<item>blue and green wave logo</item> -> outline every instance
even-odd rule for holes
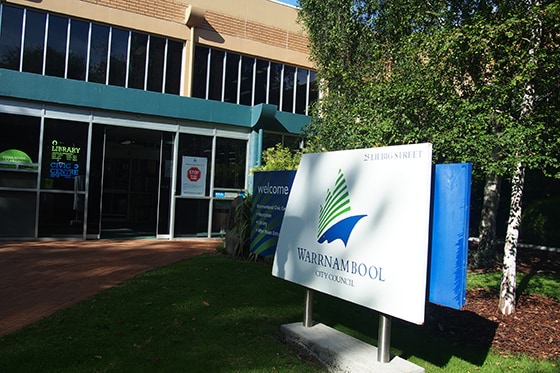
[[[351,210],[350,200],[346,181],[342,170],[339,170],[338,175],[333,190],[328,189],[324,205],[320,206],[319,220],[317,232],[318,243],[325,242],[330,243],[338,239],[342,241],[346,247],[351,233],[358,222],[367,215],[359,215],[347,216]]]

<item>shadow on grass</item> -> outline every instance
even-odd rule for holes
[[[427,304],[425,325],[419,326],[394,318],[392,324],[391,347],[392,354],[408,360],[412,357],[416,357],[442,368],[446,366],[453,356],[475,365],[482,366],[486,360],[497,328],[497,324],[469,311],[459,311],[434,305]],[[377,346],[378,318],[378,313],[369,309],[336,299],[324,294],[318,294],[316,298],[314,320],[330,326],[372,345]]]

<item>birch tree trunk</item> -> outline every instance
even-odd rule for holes
[[[516,258],[519,233],[519,229],[521,221],[521,206],[525,175],[523,165],[520,159],[513,174],[510,210],[504,250],[502,281],[501,282],[500,291],[499,310],[505,315],[510,315],[515,312],[516,288]],[[522,122],[533,113],[535,102],[535,88],[533,83],[530,79],[525,85],[522,100],[519,120]],[[541,43],[542,25],[542,20],[537,16],[536,23],[532,31],[530,41],[533,43],[529,50],[529,59],[528,63],[533,66],[537,66],[537,61],[535,55]],[[539,8],[541,4],[540,0],[536,0],[531,4]]]
[[[519,162],[514,172],[512,182],[512,186],[510,212],[504,248],[502,279],[500,289],[499,310],[505,315],[510,315],[515,312],[516,288],[516,258],[519,233],[519,228],[521,221],[522,206],[521,206],[525,174],[523,164]]]
[[[483,197],[483,203],[481,213],[481,218],[479,228],[479,244],[473,255],[473,259],[472,268],[488,267],[496,257],[496,253],[493,246],[496,236],[496,228],[497,214],[499,205],[500,197],[501,177],[496,174],[490,174],[486,176]]]

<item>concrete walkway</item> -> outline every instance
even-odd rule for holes
[[[214,252],[220,240],[197,240],[133,240],[119,241],[107,240],[85,241],[60,241],[0,242],[0,336],[11,333],[27,325],[50,315],[63,308],[70,306],[90,297],[102,290],[112,287],[142,273],[207,252]]]

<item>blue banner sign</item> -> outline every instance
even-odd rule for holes
[[[297,171],[268,171],[266,172],[255,172],[254,179],[251,231],[250,251],[255,254],[264,257],[269,257],[274,255],[283,218],[289,195],[296,172]]]
[[[434,181],[432,224],[431,245],[431,254],[429,278],[429,302],[460,310],[465,303],[466,295],[466,279],[468,252],[469,215],[472,165],[468,163],[460,164],[439,164],[435,166]]]

